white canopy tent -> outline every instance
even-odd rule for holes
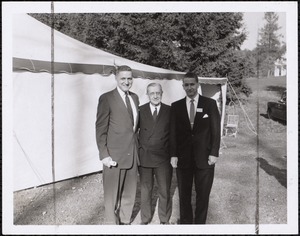
[[[101,94],[115,88],[116,84],[111,72],[115,65],[129,65],[133,70],[134,83],[131,90],[139,95],[141,105],[149,101],[146,95],[146,86],[151,82],[160,82],[163,88],[163,102],[169,105],[174,101],[185,96],[180,80],[184,73],[159,68],[142,64],[105,52],[82,43],[54,30],[53,34],[54,38],[53,45],[51,41],[51,28],[25,14],[14,15],[13,34],[13,102],[14,118],[13,122],[14,132],[14,151],[13,155],[14,165],[14,191],[37,186],[103,170],[100,160],[95,137],[95,122],[98,99]],[[217,99],[222,118],[221,123],[222,128],[224,123],[227,82],[227,78],[205,78],[199,77],[201,87],[199,92],[205,96]],[[54,60],[51,64],[51,46],[54,50]]]

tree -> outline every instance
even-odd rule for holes
[[[83,42],[109,52],[132,60],[158,67],[172,70],[183,71],[192,71],[203,77],[228,77],[229,80],[235,81],[234,85],[240,86],[239,91],[244,86],[242,82],[245,63],[240,64],[239,55],[239,49],[246,37],[243,27],[243,13],[224,13],[129,13],[81,14],[54,14],[54,18],[55,22],[54,27],[62,32]],[[51,18],[51,14],[30,14],[48,25]]]
[[[271,12],[266,12],[264,15],[264,19],[266,23],[263,28],[260,29],[259,34],[259,38],[257,46],[255,50],[260,70],[261,75],[270,77],[270,75],[274,74],[274,63],[276,59],[280,59],[285,52],[286,48],[285,44],[280,42],[282,35],[277,33],[280,28],[278,25],[278,14]]]

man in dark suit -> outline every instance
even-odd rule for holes
[[[158,186],[158,214],[161,224],[168,224],[172,212],[171,204],[170,189],[172,174],[172,168],[170,164],[169,145],[170,111],[170,107],[160,102],[163,94],[161,85],[157,83],[152,83],[147,86],[147,92],[150,102],[140,107],[140,125],[139,138],[140,146],[139,150],[140,164],[139,168],[141,187],[141,224],[146,224],[150,223],[152,216],[151,205],[152,193],[154,182],[154,175]]]
[[[127,66],[120,66],[116,72],[116,76],[117,88],[100,96],[97,110],[96,129],[96,138],[101,160],[103,164],[103,185],[104,189],[105,221],[106,224],[130,224],[131,215],[135,200],[137,183],[138,147],[137,133],[138,115],[138,110],[139,100],[137,95],[129,91],[132,85],[133,81],[131,68]]]
[[[180,224],[205,224],[206,220],[210,193],[212,187],[214,175],[214,167],[219,155],[220,139],[220,115],[215,100],[202,96],[198,92],[199,84],[197,75],[193,73],[186,73],[183,79],[183,88],[188,96],[171,104],[171,120],[170,143],[171,164],[176,170],[178,184],[180,203]],[[191,200],[193,180],[195,181],[196,201],[196,206],[194,219],[192,209]]]

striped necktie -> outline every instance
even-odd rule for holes
[[[193,98],[190,102],[190,120],[191,128],[193,128],[195,115],[195,113],[194,100]]]
[[[157,107],[155,107],[155,109],[153,113],[153,120],[155,121],[157,117]]]
[[[132,121],[133,126],[134,125],[134,121],[132,107],[128,96],[129,92],[124,93],[126,94],[125,99],[128,112]]]

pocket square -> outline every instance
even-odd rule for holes
[[[202,117],[204,118],[208,118],[208,115],[206,114]]]

